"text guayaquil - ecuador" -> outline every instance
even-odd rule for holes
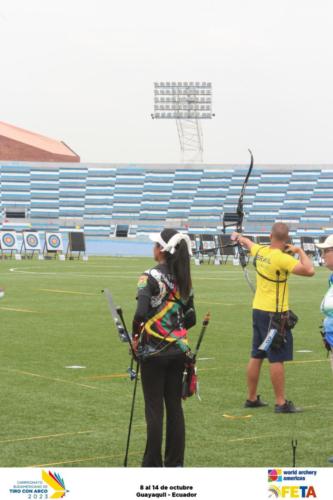
[[[186,490],[193,490],[193,486],[163,486],[157,487],[159,486],[153,486],[152,489],[169,490],[168,491],[150,492],[139,492],[135,495],[139,498],[164,498],[168,497],[177,498],[193,498],[197,497],[197,493],[191,491],[183,492]],[[151,489],[151,486],[146,486],[145,490],[146,489]],[[143,490],[143,487],[139,488]],[[183,491],[178,491],[182,489]]]
[[[197,493],[192,493],[190,492],[186,493],[182,493],[174,492],[167,494],[166,492],[160,493],[141,493],[139,492],[135,495],[140,498],[166,498],[168,494],[168,496],[174,498],[181,498],[179,497],[186,498],[195,498],[197,495]]]

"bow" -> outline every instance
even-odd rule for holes
[[[131,380],[134,380],[134,384],[130,416],[128,431],[124,461],[124,467],[127,467],[131,433],[134,413],[137,385],[139,377],[140,365],[135,351],[135,347],[133,342],[133,338],[127,330],[123,315],[121,308],[115,306],[112,295],[108,289],[102,290],[107,298],[110,311],[112,316],[121,341],[124,342],[129,342],[130,350],[132,357],[131,366],[127,369]],[[133,368],[134,361],[136,361],[136,369]]]
[[[248,149],[251,159],[249,168],[247,174],[243,183],[238,202],[237,209],[236,208],[237,218],[236,230],[238,233],[242,233],[243,225],[244,213],[243,200],[247,184],[251,174],[253,168],[254,162],[252,151]],[[247,263],[246,262],[246,255],[244,249],[238,242],[237,244],[239,259],[241,265],[243,270],[244,276],[251,289],[254,294],[255,292],[255,288],[249,277],[248,272],[246,268]]]
[[[111,315],[114,321],[119,337],[121,341],[129,344],[131,355],[131,364],[127,371],[131,380],[135,380],[137,378],[137,374],[133,366],[135,361],[137,361],[137,356],[136,354],[132,336],[128,333],[121,308],[115,306],[112,295],[108,289],[101,290],[103,291],[107,299]]]

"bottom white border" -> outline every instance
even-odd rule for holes
[[[326,468],[210,468],[179,468],[173,469],[127,468],[50,468],[0,468],[0,500],[39,500],[61,498],[68,500],[136,500],[154,499],[179,500],[185,499],[206,500],[231,500],[235,499],[264,500],[271,498],[316,498],[320,500],[332,500],[332,468]],[[43,471],[63,481],[66,490],[53,488],[42,480]],[[277,480],[272,481],[271,469],[277,470]]]

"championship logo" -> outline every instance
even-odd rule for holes
[[[50,470],[47,474],[47,472],[43,470],[42,473],[42,477],[43,481],[51,487],[54,491],[54,492],[49,498],[53,499],[57,499],[62,498],[66,495],[67,491],[65,487],[65,484],[63,479],[59,474],[55,473],[53,474]]]
[[[48,499],[59,499],[64,498],[68,491],[66,490],[64,480],[58,473],[42,470],[40,479],[34,479],[33,477],[29,479],[20,479],[16,481],[9,490],[10,498],[15,498],[19,500]]]

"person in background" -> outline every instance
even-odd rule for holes
[[[329,354],[332,369],[333,371],[333,273],[329,275],[328,284],[328,289],[321,303],[320,309],[325,316],[323,323],[323,327],[322,331],[324,344]],[[324,242],[316,245],[321,251],[325,266],[331,271],[333,271],[333,235],[331,235],[326,238]],[[329,458],[329,462],[333,463],[333,456]]]

